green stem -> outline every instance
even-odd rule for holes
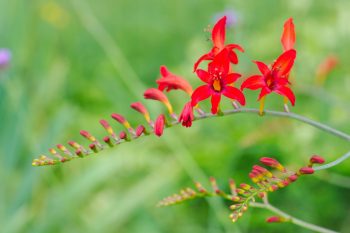
[[[337,232],[326,228],[325,228],[309,223],[299,219],[292,216],[273,206],[267,202],[264,201],[264,203],[253,203],[255,202],[250,203],[250,205],[251,207],[260,208],[266,209],[286,219],[287,221],[299,226],[316,232],[325,233],[335,233]]]
[[[294,119],[299,121],[305,123],[322,130],[338,137],[350,142],[350,135],[324,124],[315,121],[300,115],[294,113],[288,112],[273,111],[269,110],[264,110],[264,115],[276,116]],[[258,109],[250,108],[238,108],[240,109],[235,109],[231,110],[223,111],[223,116],[236,114],[241,113],[246,113],[259,114],[259,110]],[[197,117],[196,116],[196,120],[207,118],[215,117],[217,116],[210,113],[206,113],[202,115]]]
[[[350,157],[350,151],[348,152],[332,162],[330,162],[330,163],[315,167],[313,167],[315,171],[327,169],[331,167],[335,166],[339,164]]]

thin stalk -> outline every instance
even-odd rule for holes
[[[333,135],[343,139],[350,142],[350,135],[331,127],[308,118],[294,113],[288,112],[284,112],[268,110],[264,110],[264,116],[266,115],[283,117],[288,118],[294,119],[301,122],[305,123],[314,127],[320,129]],[[233,114],[244,113],[259,114],[259,110],[258,109],[250,108],[240,108],[238,109],[228,110],[222,112],[222,116],[233,115]],[[207,118],[215,117],[217,116],[210,113],[206,113],[202,115],[197,117],[196,116],[196,120]]]
[[[331,167],[335,166],[339,164],[350,157],[350,151],[348,152],[332,162],[319,166],[315,167],[312,168],[316,171],[327,169]]]
[[[251,207],[260,208],[266,209],[286,219],[287,221],[299,226],[316,232],[323,233],[336,233],[338,232],[322,227],[309,223],[299,219],[292,216],[273,206],[267,202],[261,203],[255,203],[253,202],[249,204]]]

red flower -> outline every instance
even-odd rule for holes
[[[191,104],[191,100],[190,102],[186,103],[183,109],[179,118],[179,122],[182,122],[182,125],[186,127],[191,127],[192,123],[192,122],[194,119],[193,108]]]
[[[212,106],[211,111],[214,114],[216,114],[218,110],[218,106],[221,99],[221,94],[229,98],[237,100],[240,104],[245,105],[245,98],[242,92],[236,88],[229,85],[236,81],[241,75],[237,73],[229,73],[230,66],[230,62],[228,59],[228,55],[229,51],[225,49],[220,52],[208,66],[208,72],[198,68],[197,73],[198,77],[206,84],[199,87],[194,91],[191,97],[192,99],[191,103],[192,107],[197,105],[197,103],[211,96],[211,102]]]
[[[171,90],[181,89],[182,90],[189,94],[191,97],[192,91],[193,93],[192,87],[186,80],[178,76],[173,74],[170,72],[169,71],[166,66],[161,66],[160,68],[160,72],[162,76],[160,79],[156,80],[156,81],[158,85],[158,89],[162,91],[165,89],[169,92]]]
[[[228,57],[229,55],[229,60],[234,64],[238,64],[238,59],[237,55],[234,51],[234,49],[236,49],[242,52],[244,52],[243,48],[237,44],[229,44],[225,46],[225,39],[226,33],[225,29],[226,23],[226,16],[224,16],[215,24],[212,30],[212,37],[213,47],[210,52],[200,57],[198,61],[194,64],[194,71],[196,71],[199,64],[204,60],[213,60],[216,55],[220,53],[223,49],[227,49],[229,52]]]
[[[278,94],[286,97],[291,103],[294,107],[295,101],[295,96],[291,89],[287,86],[290,84],[288,80],[288,75],[294,63],[296,56],[296,50],[292,49],[285,52],[277,58],[270,69],[265,63],[257,61],[255,62],[262,75],[255,75],[250,77],[241,84],[241,90],[247,88],[253,90],[261,89],[258,99],[262,101],[261,112],[262,114],[263,103],[264,97],[272,92],[274,92]]]

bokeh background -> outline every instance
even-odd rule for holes
[[[210,48],[210,34],[204,30],[214,23],[216,15],[229,14],[234,18],[227,32],[229,40],[242,45],[247,52],[239,54],[240,62],[236,70],[246,76],[258,72],[251,60],[273,61],[281,52],[280,38],[284,21],[293,16],[296,27],[298,56],[293,74],[297,103],[293,111],[333,126],[346,132],[350,132],[349,118],[350,82],[349,72],[350,2],[345,0],[329,1],[325,0],[261,1],[218,0],[214,1],[108,0],[95,1],[89,0],[56,1],[50,0],[0,0],[0,48],[11,50],[12,58],[8,65],[0,69],[0,233],[31,232],[119,232],[216,233],[225,232],[310,232],[291,224],[267,224],[264,219],[272,215],[268,211],[252,208],[235,224],[230,223],[228,204],[219,199],[199,200],[168,208],[155,208],[156,203],[164,197],[178,191],[181,187],[192,186],[192,180],[198,180],[206,184],[209,176],[216,177],[220,186],[227,189],[227,180],[232,177],[238,182],[247,182],[249,169],[262,156],[274,156],[290,168],[297,168],[305,164],[312,154],[320,154],[330,162],[350,149],[348,143],[304,124],[290,120],[250,115],[239,115],[196,122],[192,128],[175,127],[166,131],[162,138],[148,137],[84,159],[79,159],[62,165],[45,167],[31,167],[31,161],[51,147],[72,139],[83,142],[79,134],[80,129],[88,130],[101,137],[105,134],[97,121],[115,112],[122,113],[133,125],[142,121],[142,117],[129,108],[129,104],[142,99],[142,94],[146,87],[155,87],[155,79],[159,77],[159,65],[167,65],[171,71],[184,77],[194,85],[201,83],[192,72],[193,62]],[[270,195],[270,202],[285,211],[306,221],[343,232],[350,232],[350,163],[347,161],[337,167],[306,177],[287,188]],[[339,63],[324,79],[316,75],[319,64],[330,56],[335,56]],[[176,91],[168,95],[178,112],[187,100],[185,94]],[[267,109],[284,110],[280,96],[272,95],[267,98]],[[149,101],[145,104],[151,109],[154,117],[165,110],[158,103]],[[257,92],[247,91],[248,107],[258,107],[256,100]],[[229,107],[229,103],[224,101],[223,106]]]

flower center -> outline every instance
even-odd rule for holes
[[[214,80],[212,85],[215,91],[221,91],[221,83],[219,79],[216,79]]]

